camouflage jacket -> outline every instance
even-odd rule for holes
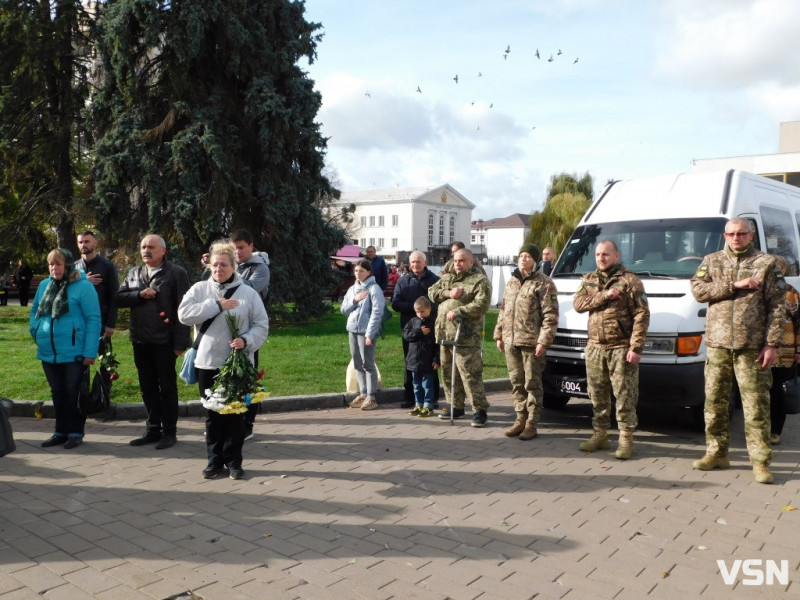
[[[555,336],[558,324],[559,310],[556,287],[552,280],[538,270],[524,277],[519,269],[515,269],[505,288],[503,309],[500,313],[493,335],[493,340],[502,340],[505,346],[534,347],[538,344],[550,347]]]
[[[761,350],[765,345],[780,347],[783,331],[786,282],[774,258],[751,247],[738,254],[726,249],[706,256],[691,281],[692,292],[697,302],[708,303],[705,341],[707,346],[716,348]],[[733,288],[733,282],[753,276],[763,284],[757,290],[739,290]]]
[[[589,311],[588,334],[588,345],[605,349],[618,348],[630,348],[638,353],[642,353],[650,318],[650,313],[646,294],[642,283],[638,276],[627,270],[623,264],[617,263],[609,276],[599,270],[585,275],[574,297],[573,306],[578,313]],[[605,292],[613,287],[620,290],[621,296],[614,300],[607,299]]]
[[[447,313],[452,310],[462,321],[458,346],[463,347],[480,347],[483,336],[484,317],[490,305],[491,299],[491,285],[487,277],[474,265],[470,270],[459,273],[443,273],[440,280],[429,287],[428,294],[431,301],[438,304],[438,311],[435,328],[436,343],[455,338],[457,322],[445,320]],[[450,288],[463,288],[464,292],[459,299],[449,298]]]

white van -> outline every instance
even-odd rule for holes
[[[691,406],[700,418],[704,402],[705,320],[707,305],[696,302],[691,292],[690,281],[705,255],[724,248],[724,225],[730,217],[743,217],[752,221],[755,228],[754,245],[763,251],[783,256],[788,264],[786,280],[798,288],[800,208],[800,188],[741,171],[726,171],[673,175],[610,183],[585,214],[555,264],[551,276],[558,288],[560,314],[557,335],[547,354],[547,364],[543,379],[546,405],[552,407],[564,406],[571,397],[588,397],[587,391],[584,348],[587,342],[587,313],[579,314],[572,307],[573,298],[583,274],[595,270],[594,247],[602,239],[612,239],[619,248],[622,262],[642,279],[649,301],[651,316],[646,343],[640,365],[640,405]]]

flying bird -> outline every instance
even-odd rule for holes
[[[579,57],[576,57],[573,63],[574,64],[578,63]]]
[[[371,97],[371,93],[368,91],[366,91],[364,95],[367,97]]]
[[[493,108],[493,103],[490,103],[489,107],[490,109]]]
[[[548,60],[548,62],[553,62],[554,60],[553,55],[552,57],[552,53]]]
[[[508,45],[505,51],[505,54],[509,54],[510,52],[510,45]]]
[[[422,92],[419,86],[418,86],[416,90],[418,93],[422,93]]]
[[[452,79],[454,80],[457,85],[458,83],[458,75],[457,75]]]
[[[535,54],[536,58],[539,59],[540,59],[540,54],[538,50],[538,49],[537,47]]]
[[[478,77],[482,77],[482,73],[480,71],[478,74]]]
[[[557,55],[562,55],[562,53],[561,49],[558,49]]]

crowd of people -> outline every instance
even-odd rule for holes
[[[254,367],[270,328],[266,308],[270,277],[268,255],[254,250],[252,236],[243,230],[216,244],[201,258],[209,277],[191,286],[186,270],[166,258],[166,243],[159,235],[145,235],[140,244],[141,265],[129,269],[120,285],[114,265],[97,253],[97,239],[89,230],[77,237],[82,258],[74,262],[68,250],[54,249],[48,256],[49,277],[39,286],[30,312],[30,328],[51,392],[56,414],[53,434],[41,446],[77,447],[83,441],[85,421],[74,402],[84,367],[93,364],[116,326],[117,307],[130,308],[130,337],[147,419],[144,433],[129,444],[166,449],[177,443],[178,399],[176,361],[192,344],[190,329],[194,328],[195,365],[200,396],[206,398],[230,353],[240,349]],[[402,408],[415,418],[435,415],[442,388],[447,402],[437,416],[448,421],[464,417],[466,401],[472,405],[472,427],[487,425],[489,404],[484,390],[482,339],[492,288],[481,263],[458,241],[452,246],[452,257],[438,276],[428,269],[425,253],[411,252],[407,271],[401,276],[370,248],[354,269],[356,279],[341,303],[359,390],[349,406],[367,411],[377,408],[378,374],[374,354],[386,315],[385,288],[393,284],[391,307],[400,314],[405,372]],[[797,290],[785,283],[782,259],[754,249],[752,224],[736,217],[725,225],[726,248],[705,257],[690,283],[696,301],[708,304],[705,379],[706,454],[691,465],[700,470],[729,468],[729,401],[735,381],[743,404],[747,445],[756,481],[771,484],[771,446],[778,444],[785,419],[782,385],[800,359],[800,314]],[[585,353],[588,388],[593,410],[593,436],[579,445],[584,453],[607,449],[614,393],[619,437],[614,455],[623,461],[632,458],[637,418],[639,367],[651,314],[642,280],[622,263],[616,243],[605,238],[595,245],[596,270],[584,275],[572,301],[575,311],[588,313],[588,339]],[[493,338],[506,359],[516,419],[503,434],[523,440],[535,439],[543,405],[542,377],[547,349],[554,342],[559,316],[558,290],[549,275],[556,257],[553,249],[525,243],[519,250],[517,266],[508,282]],[[242,447],[252,435],[257,403],[244,413],[222,414],[209,408],[205,430],[208,461],[202,477],[213,478],[227,471],[232,479],[243,478]]]

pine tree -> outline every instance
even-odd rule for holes
[[[324,311],[322,299],[335,278],[328,258],[344,241],[341,229],[325,220],[319,208],[319,199],[335,193],[323,174],[325,143],[315,119],[322,100],[298,62],[315,60],[319,26],[305,21],[303,3],[286,0],[117,0],[109,4],[100,23],[99,48],[103,60],[98,93],[93,104],[93,120],[98,137],[94,175],[96,188],[92,201],[104,230],[114,231],[120,240],[137,241],[146,232],[158,233],[167,240],[175,258],[191,269],[212,241],[242,227],[253,233],[257,249],[269,251],[272,263],[271,298],[276,302],[295,302],[297,311],[307,316]]]

